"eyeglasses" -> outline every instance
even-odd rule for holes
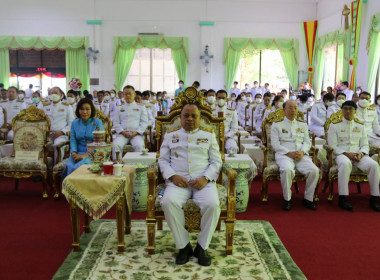
[[[352,107],[345,107],[343,108],[342,109],[342,110],[347,111],[353,111],[356,109]]]

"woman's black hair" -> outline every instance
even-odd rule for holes
[[[84,104],[89,104],[91,108],[91,113],[90,118],[94,118],[96,110],[93,104],[92,100],[91,100],[87,98],[83,98],[78,102],[75,113],[78,119],[79,118],[80,118],[79,110],[81,109]]]
[[[285,98],[281,95],[276,95],[273,100],[271,106],[275,106],[275,102],[278,102],[281,98]]]

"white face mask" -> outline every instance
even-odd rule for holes
[[[246,101],[247,98],[244,96],[243,97],[242,95],[241,100]]]
[[[50,101],[51,100],[54,102],[56,102],[60,100],[61,99],[59,95],[54,93],[54,95],[53,93],[50,97]]]
[[[110,96],[105,96],[104,99],[105,101],[109,101],[110,100]]]
[[[22,94],[18,94],[18,99],[23,100],[25,96],[23,95],[25,94],[20,93]]]
[[[359,95],[361,92],[362,91],[358,90],[355,92]]]
[[[222,107],[225,105],[226,100],[224,99],[218,99],[218,101],[217,101],[219,106]]]
[[[111,93],[111,98],[114,98],[115,96],[115,94],[113,93]]]
[[[329,107],[335,104],[334,103],[333,101],[329,101],[329,103],[328,101],[326,105]]]
[[[277,108],[282,108],[283,106],[283,102],[279,101],[277,104]]]
[[[338,100],[336,103],[339,107],[342,107],[342,104],[346,101],[343,99]]]
[[[258,86],[258,84],[254,84],[254,88],[257,88]]]
[[[361,107],[365,108],[369,106],[369,101],[365,99],[360,99],[362,100],[358,100],[360,101],[358,102]]]
[[[257,101],[255,102],[259,104],[262,103],[262,98],[256,98],[255,100]]]
[[[289,98],[291,101],[295,101],[296,100],[296,96],[292,95],[294,96],[290,96]]]
[[[231,97],[231,101],[235,101],[237,99],[235,97]]]
[[[183,88],[183,84],[181,83],[179,83],[179,87],[182,88]]]
[[[248,90],[249,88],[249,86],[245,86],[245,89]]]
[[[75,99],[72,97],[68,97],[67,100],[69,103],[70,105],[71,103],[71,105],[75,103]]]
[[[250,97],[246,97],[246,101],[249,103],[252,102],[252,97],[248,96]]]
[[[216,99],[216,97],[214,96],[208,96],[207,99],[208,103],[213,104],[215,103]]]

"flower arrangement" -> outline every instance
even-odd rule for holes
[[[313,89],[312,85],[306,82],[304,83],[302,83],[298,88],[298,90],[309,89]]]
[[[78,90],[82,87],[82,82],[81,84],[80,79],[76,78],[72,78],[69,83],[69,87],[73,90],[77,91]]]

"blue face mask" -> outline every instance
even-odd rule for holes
[[[37,97],[35,97],[32,99],[35,104],[39,103],[39,98]]]
[[[290,98],[288,98],[292,101],[295,101],[296,100],[296,96],[290,96]]]

